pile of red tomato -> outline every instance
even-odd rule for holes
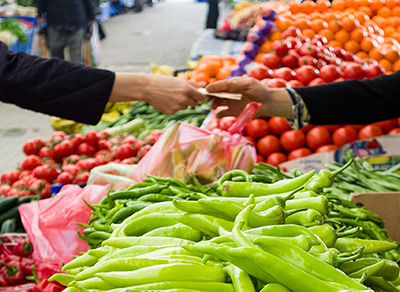
[[[256,146],[258,162],[264,162],[276,166],[284,162],[313,154],[335,150],[346,144],[357,140],[368,139],[386,134],[390,135],[395,134],[400,134],[400,118],[389,120],[367,125],[328,125],[322,126],[308,125],[298,130],[294,130],[285,118],[277,117],[265,117],[253,119],[246,127],[243,134]],[[223,130],[227,130],[237,118],[233,117],[224,117],[219,120],[217,127]]]
[[[0,189],[0,195],[7,196],[31,196],[38,195],[42,198],[48,198],[51,194],[50,186],[55,183],[64,184],[85,184],[89,178],[90,172],[94,167],[112,162],[124,164],[133,164],[138,162],[149,150],[162,134],[161,130],[155,130],[142,141],[129,134],[110,137],[106,131],[97,132],[95,131],[89,131],[84,134],[76,134],[68,136],[66,133],[58,131],[53,133],[49,139],[44,141],[40,138],[30,141],[25,142],[23,146],[23,151],[27,155],[20,165],[14,170],[1,174],[0,180],[1,184]]]

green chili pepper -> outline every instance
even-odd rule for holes
[[[258,212],[267,210],[268,209],[275,206],[279,206],[285,209],[286,203],[289,199],[293,198],[296,193],[299,193],[297,192],[303,188],[299,188],[291,192],[286,195],[274,195],[276,196],[271,195],[261,202],[256,204],[254,211]]]
[[[266,285],[259,291],[262,292],[292,292],[284,286],[280,284],[276,283],[270,283]]]
[[[90,255],[86,253],[74,259],[63,266],[62,271],[64,271],[77,268],[89,266],[93,266],[98,260],[98,258]]]
[[[399,246],[395,243],[386,241],[374,240],[370,240],[354,238],[338,238],[334,246],[337,249],[341,252],[350,252],[360,248],[364,248],[362,253],[379,253],[392,250]]]
[[[323,222],[323,216],[317,211],[313,209],[309,209],[307,210],[298,212],[292,215],[288,216],[285,220],[285,224],[295,224],[304,226],[320,224]]]
[[[248,197],[251,193],[255,196],[264,196],[270,194],[277,194],[292,191],[304,185],[315,173],[314,170],[301,176],[291,179],[282,180],[271,184],[267,184],[250,182],[233,182],[227,181],[222,184],[222,196],[227,197]]]
[[[265,251],[280,259],[285,261],[298,268],[308,273],[321,280],[340,283],[354,289],[362,289],[366,288],[328,264],[315,258],[309,253],[303,250],[297,246],[278,238],[259,238],[253,242]],[[310,291],[317,291],[315,290],[307,290]],[[316,290],[319,291],[326,291],[324,290]]]
[[[109,246],[116,248],[125,248],[137,245],[153,246],[156,245],[178,245],[182,244],[189,245],[195,243],[188,240],[180,239],[169,237],[142,237],[128,236],[130,237],[125,237],[111,238],[103,242],[102,245]]]
[[[160,265],[142,268],[138,270],[125,272],[110,272],[98,273],[94,275],[109,284],[118,287],[123,287],[148,284],[157,282],[176,281],[186,281],[209,282],[225,282],[227,275],[221,268],[217,268],[204,265],[181,263],[170,264]]]
[[[154,182],[156,181],[146,182],[144,179],[143,181],[132,185],[125,190],[130,190],[134,189],[141,188],[149,186],[154,185]]]
[[[316,258],[332,266],[337,268],[341,266],[343,263],[354,260],[360,257],[362,249],[356,250],[355,252],[351,253],[340,253],[337,249],[333,248],[329,248],[328,251],[326,251],[322,253],[314,253],[313,251],[312,255]]]
[[[252,269],[257,268],[269,274],[274,278],[275,278],[277,283],[283,284],[291,290],[295,292],[312,291],[337,292],[338,289],[326,283],[314,276],[300,269],[288,262],[258,248],[243,247],[227,249],[227,254],[238,259],[236,260],[241,261],[247,260],[251,262]],[[248,270],[248,266],[244,264],[238,267],[252,275]],[[263,282],[267,282],[266,279],[258,279]],[[356,283],[364,289],[365,287],[360,284]],[[348,278],[348,277],[343,274],[344,277]]]
[[[107,283],[101,279],[97,277],[93,277],[86,280],[80,281],[73,281],[69,283],[69,286],[75,287],[79,289],[81,288],[90,289],[106,290],[110,290],[116,287],[117,286],[111,285]]]
[[[201,232],[189,226],[179,223],[174,225],[165,227],[161,227],[148,232],[143,235],[145,237],[171,237],[185,239],[197,242],[201,240],[202,238]]]
[[[290,200],[286,202],[285,209],[286,210],[300,209],[302,208],[313,209],[324,215],[326,215],[327,214],[329,210],[331,205],[332,205],[325,196],[321,195],[320,196],[309,198]]]
[[[242,270],[231,264],[227,264],[223,269],[229,276],[233,284],[234,290],[236,292],[256,292],[255,288],[248,274],[242,271]]]
[[[382,219],[377,215],[369,211],[362,208],[346,208],[339,205],[334,205],[334,210],[338,211],[342,216],[348,218],[352,218],[360,220],[369,220],[373,221],[379,225],[381,227],[383,227],[384,223]]]
[[[305,189],[308,190],[313,191],[317,193],[321,193],[322,192],[324,188],[331,187],[334,181],[334,178],[340,173],[350,166],[353,161],[353,159],[352,159],[348,162],[342,167],[334,171],[330,172],[329,172],[325,170],[320,170],[317,175],[309,180],[305,185]]]
[[[136,204],[132,205],[126,207],[122,209],[118,209],[118,210],[111,218],[111,223],[117,223],[121,222],[128,217],[137,212],[143,209],[148,206],[149,206],[149,204],[139,203],[141,204],[135,203]]]
[[[200,214],[184,213],[177,216],[177,220],[182,223],[202,232],[202,233],[211,237],[215,237],[219,235],[219,228],[222,228],[226,230],[231,231],[233,227],[234,223],[223,219],[208,215]]]
[[[294,195],[294,199],[299,199],[310,198],[319,196],[320,195],[315,192],[311,191],[300,191],[302,192],[298,192]]]
[[[146,214],[128,223],[122,228],[121,232],[126,236],[139,236],[144,234],[150,231],[160,227],[170,226],[174,225],[178,223],[177,219],[179,216],[179,214],[173,213],[154,213],[150,214]]]
[[[392,281],[396,280],[399,276],[399,267],[397,263],[393,261],[389,260],[373,258],[360,258],[350,262],[346,262],[341,265],[340,269],[347,274],[350,274],[369,266],[372,266],[378,263],[383,262],[383,266],[375,273],[375,276],[380,276],[388,281]]]
[[[92,239],[105,240],[109,238],[110,238],[111,234],[111,233],[106,232],[102,231],[96,231],[92,232],[87,236]]]
[[[234,169],[227,172],[223,175],[220,178],[217,183],[218,183],[219,186],[222,186],[223,183],[227,181],[231,181],[233,178],[238,176],[242,178],[244,182],[251,182],[251,180],[250,176],[246,171],[238,169]]]
[[[182,188],[186,188],[186,185],[182,182],[176,179],[172,178],[168,178],[158,177],[150,175],[146,175],[147,177],[152,178],[155,182],[160,183],[174,185]]]
[[[61,285],[66,286],[70,283],[75,279],[75,276],[73,275],[62,273],[55,273],[57,274],[53,274],[48,280],[49,281],[56,281],[61,284]]]
[[[177,291],[175,292],[182,291],[195,291],[208,292],[212,291],[225,292],[235,292],[234,288],[233,288],[232,284],[219,282],[200,282],[202,283],[191,281],[177,281],[171,282],[165,282],[155,283],[130,287],[130,289],[137,289],[134,291],[171,291],[169,292]],[[184,288],[186,290],[180,290]],[[128,292],[133,292],[129,290]]]
[[[101,258],[106,255],[113,251],[113,249],[107,246],[103,246],[105,247],[99,247],[95,249],[89,249],[86,253],[97,258]]]
[[[250,239],[253,242],[258,239],[261,238],[278,238],[278,239],[286,241],[299,247],[305,251],[309,251],[310,250],[312,246],[311,241],[308,237],[304,235],[300,235],[291,237],[277,237],[265,236],[261,236],[250,234],[246,234],[246,237]]]
[[[150,193],[152,194],[147,194],[142,196],[137,199],[137,201],[142,202],[159,202],[172,201],[173,199],[173,198],[167,195],[162,194],[158,193]]]
[[[337,239],[337,237],[336,233],[334,229],[331,225],[327,224],[321,224],[323,225],[318,225],[310,227],[309,230],[311,231],[319,237],[325,244],[328,248],[333,247]]]
[[[164,189],[168,187],[168,185],[165,185],[155,184],[153,185],[152,185],[140,188],[137,188],[129,190],[123,190],[117,191],[110,193],[104,198],[102,199],[100,203],[103,204],[108,200],[115,201],[113,200],[120,199],[135,199],[147,194],[152,193],[158,193],[162,191]]]
[[[398,292],[399,290],[391,283],[387,281],[386,281],[381,277],[376,277],[375,276],[368,278],[365,282],[365,284],[372,288],[376,291],[380,291],[377,289],[381,289],[381,291],[390,292]]]
[[[198,201],[191,201],[175,200],[173,201],[173,205],[178,209],[185,212],[190,213],[202,214],[209,215],[228,220],[232,220],[230,216],[226,216],[221,212],[205,204],[200,203],[200,201],[205,199],[202,199]]]

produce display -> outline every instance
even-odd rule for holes
[[[379,216],[335,195],[325,195],[324,189],[332,186],[336,177],[351,166],[352,160],[333,172],[321,171],[317,174],[313,171],[287,179],[281,175],[278,168],[272,176],[264,174],[275,169],[267,164],[257,164],[253,174],[240,170],[226,172],[217,182],[205,187],[194,180],[185,184],[178,180],[167,178],[149,177],[125,190],[111,192],[98,204],[92,206],[92,217],[85,229],[81,238],[90,243],[91,248],[85,253],[63,266],[64,273],[55,275],[49,279],[67,286],[66,291],[145,291],[149,290],[172,291],[367,291],[391,288],[383,291],[397,291],[399,268],[396,262],[400,257],[396,244],[385,234],[383,221]]]

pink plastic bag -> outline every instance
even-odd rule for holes
[[[258,110],[259,104],[250,103],[238,118],[236,123],[230,128],[228,132],[223,131],[215,133],[183,123],[177,123],[166,131],[157,142],[140,162],[132,173],[130,178],[137,182],[143,181],[147,174],[163,177],[171,177],[185,181],[189,180],[192,172],[201,183],[210,183],[218,179],[221,175],[230,170],[235,169],[251,170],[256,159],[256,152],[254,146],[244,137],[240,133]]]
[[[66,263],[74,258],[70,257],[78,252],[85,252],[89,247],[87,243],[77,237],[77,230],[84,230],[75,224],[77,222],[88,224],[91,214],[89,207],[81,200],[84,199],[90,204],[96,204],[107,194],[107,187],[94,185],[81,188],[76,185],[65,185],[57,195],[51,198],[38,201],[22,205],[19,209],[23,225],[33,246],[33,258],[50,263],[59,264]]]

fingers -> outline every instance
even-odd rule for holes
[[[226,80],[218,81],[209,85],[206,87],[207,91],[212,92],[219,92],[238,93],[243,92],[250,85],[252,81],[252,78],[249,78],[237,77],[235,78],[228,79]]]

